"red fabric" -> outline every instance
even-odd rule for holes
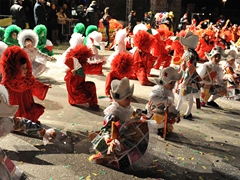
[[[35,96],[41,100],[44,100],[49,87],[48,85],[45,85],[35,79],[35,78],[32,74],[32,70],[30,62],[26,53],[20,47],[16,47],[12,46],[5,51],[2,57],[1,66],[2,74],[3,78],[1,83],[7,88],[9,95],[9,101],[10,105],[19,105],[19,109],[15,115],[19,117],[23,117],[31,120],[34,122],[38,121],[39,117],[43,114],[44,110],[43,106],[34,102],[33,96]],[[26,59],[27,69],[27,73],[25,77],[20,77],[20,59]]]
[[[108,96],[110,96],[111,84],[112,80],[116,79],[120,80],[126,76],[122,76],[118,74],[117,75],[115,71],[110,71],[107,76],[105,82],[105,94]]]
[[[148,79],[147,76],[150,75],[151,68],[152,68],[154,63],[156,59],[157,58],[153,56],[149,53],[144,53],[139,51],[139,49],[137,49],[134,54],[133,57],[134,61],[133,70],[133,74],[129,75],[129,78],[133,79],[135,74],[135,76],[139,81],[141,85],[147,85],[151,83]]]
[[[166,46],[166,42],[159,40],[155,47],[153,48],[155,49],[159,49],[157,50],[158,52],[158,58],[154,66],[152,66],[156,69],[159,69],[162,64],[163,64],[164,67],[168,67],[169,66],[171,61],[171,57],[168,53],[168,52],[165,48]]]
[[[103,63],[99,63],[93,64],[86,63],[85,66],[84,70],[85,69],[84,73],[87,74],[94,74],[99,75],[103,74],[102,71],[102,67]]]
[[[184,49],[179,40],[176,40],[172,42],[172,48],[174,51],[174,52],[173,56],[176,57],[182,57],[183,53],[184,53]]]
[[[200,59],[205,59],[203,60],[207,59],[205,55],[205,53],[209,53],[212,49],[214,46],[213,44],[210,44],[205,41],[204,38],[201,38],[198,45],[197,50],[198,48],[197,52],[199,56]]]
[[[85,80],[85,76],[83,77],[76,74],[74,76],[71,71],[73,70],[73,65],[72,67],[73,62],[73,58],[68,58],[65,63],[69,68],[64,79],[66,81],[66,85],[68,93],[68,100],[70,105],[80,104],[89,103],[90,106],[95,105],[98,103],[97,95],[96,92],[96,88],[94,82],[86,81]],[[85,63],[83,67],[84,71],[85,72],[88,68],[88,67]]]

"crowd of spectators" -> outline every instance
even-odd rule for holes
[[[35,4],[28,0],[15,0],[13,4],[10,9],[10,14],[12,15],[13,23],[17,25],[23,29],[28,28],[33,29],[37,25],[42,24],[46,26],[48,30],[47,35],[48,39],[52,41],[53,45],[57,45],[57,39],[61,44],[65,40],[67,40],[65,34],[71,34],[70,28],[71,22],[75,21],[75,23],[82,22],[85,26],[92,25],[97,25],[98,27],[98,22],[101,18],[101,13],[95,1],[91,1],[93,2],[87,7],[79,1],[75,1],[74,5],[67,3],[70,1],[50,1],[58,3],[52,3],[46,0],[36,0]]]

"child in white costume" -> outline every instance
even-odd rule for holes
[[[126,50],[127,32],[126,28],[124,29],[120,29],[116,32],[115,41],[114,48],[115,52],[114,52],[109,56],[108,61],[111,62],[112,62],[112,61],[116,55],[120,53],[121,52],[129,52],[131,54],[130,52]]]
[[[168,114],[169,112],[168,123],[167,132],[172,132],[173,128],[173,124],[180,121],[179,114],[175,107],[174,102],[173,88],[174,88],[176,81],[180,80],[182,73],[177,73],[177,71],[172,67],[168,67],[163,69],[160,73],[159,77],[156,81],[157,85],[154,86],[152,91],[150,94],[149,100],[147,104],[146,105],[147,113],[146,117],[142,118],[150,119],[150,123],[155,124],[160,134],[164,126],[164,116],[167,106],[168,108]]]
[[[23,29],[18,35],[18,40],[20,45],[28,55],[30,60],[32,64],[32,68],[33,74],[35,77],[38,77],[43,73],[50,69],[46,66],[47,60],[55,60],[55,58],[47,55],[39,51],[39,50],[36,46],[38,42],[38,35],[33,30],[29,29]]]
[[[100,44],[100,43],[102,40],[102,34],[100,32],[94,31],[93,30],[86,38],[86,46],[92,50],[93,55],[92,57],[88,59],[88,63],[91,65],[88,71],[84,72],[87,74],[102,74],[102,66],[106,63],[106,59],[107,60],[105,56],[99,54]]]
[[[72,49],[74,49],[77,45],[82,44],[83,44],[84,38],[84,36],[82,34],[78,33],[74,33],[71,35],[71,39],[69,41],[70,46],[57,60],[57,64],[61,67],[65,68],[65,70],[69,68],[64,64],[66,60],[66,56],[68,52]]]
[[[82,44],[83,44],[84,39],[85,37],[83,35],[85,31],[85,27],[84,24],[80,23],[76,23],[78,24],[75,26],[73,31],[74,31],[69,41],[70,46],[57,60],[57,64],[61,67],[65,68],[66,71],[68,68],[65,64],[66,56],[68,52],[72,49],[74,49],[77,45]]]
[[[52,129],[47,130],[43,128],[39,125],[31,121],[24,118],[19,117],[15,117],[15,113],[16,113],[18,109],[18,105],[12,105],[14,106],[9,105],[8,99],[9,99],[7,90],[6,89],[3,85],[0,85],[0,138],[7,136],[10,132],[15,131],[16,131],[28,134],[33,134],[38,136],[43,137],[45,143],[49,142],[49,140],[56,137],[56,132]],[[16,166],[14,164],[6,155],[4,151],[0,148],[0,179],[9,180],[15,180],[26,179],[26,176],[21,169],[20,169]]]
[[[219,97],[224,96],[226,93],[226,85],[224,81],[223,80],[223,71],[220,65],[221,57],[226,57],[226,55],[223,50],[220,46],[217,46],[212,49],[210,53],[206,53],[206,55],[207,59],[211,62],[208,62],[204,63],[202,67],[198,70],[198,72],[202,80],[201,83],[201,106],[203,107],[207,105],[212,107],[219,108],[219,105],[213,100],[215,100]]]
[[[180,66],[183,73],[182,77],[179,83],[177,88],[178,90],[179,97],[176,109],[179,111],[183,102],[184,101],[188,100],[188,104],[187,109],[183,117],[185,119],[192,119],[192,115],[191,112],[193,104],[193,98],[199,99],[200,97],[200,86],[199,81],[200,83],[201,79],[196,70],[197,62],[199,61],[199,57],[196,51],[195,52],[196,45],[197,47],[199,37],[191,32],[189,32],[184,36],[186,37],[180,37],[180,42],[183,46],[185,51],[182,58],[183,60]],[[198,103],[200,103],[199,100]]]
[[[239,54],[237,54],[236,50],[232,49],[225,51],[227,55],[226,62],[225,61],[222,65],[222,68],[224,72],[224,76],[223,78],[226,82],[227,80],[227,88],[228,92],[232,92],[227,95],[227,96],[231,96],[236,100],[238,100],[240,97],[239,98],[240,88],[240,70],[235,61],[235,60],[239,58]]]
[[[149,136],[148,123],[144,120],[140,120],[140,116],[131,118],[133,117],[135,111],[131,108],[131,98],[134,90],[134,86],[130,84],[128,79],[126,77],[120,80],[113,80],[111,84],[111,96],[114,100],[114,102],[104,110],[105,118],[104,116],[103,126],[100,131],[90,134],[89,136],[92,141],[93,147],[97,152],[97,154],[91,156],[89,160],[100,164],[112,167],[118,169],[123,169],[133,164],[143,156],[148,146]]]

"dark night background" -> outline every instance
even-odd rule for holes
[[[240,24],[240,0],[227,0],[224,7],[224,3],[220,0],[182,0],[181,15],[182,16],[186,11],[187,13],[187,5],[190,4],[195,4],[195,9],[192,11],[195,13],[204,13],[204,16],[200,16],[194,17],[199,21],[200,21],[206,18],[209,18],[212,22],[216,22],[216,21],[221,14],[223,14],[227,19],[230,18],[232,23]],[[117,19],[124,20],[126,16],[126,10],[125,12],[126,6],[126,0],[98,0],[100,8],[103,9],[106,5],[111,7],[115,5],[115,6],[119,6],[118,7],[114,12],[116,16],[115,18]],[[140,9],[141,9],[141,14],[150,10],[150,0],[134,0],[133,3],[133,9],[135,5],[136,6]],[[0,0],[0,15],[9,15],[9,10],[11,5],[11,1],[13,2],[14,0]],[[78,0],[78,2],[80,2],[87,6],[90,4],[91,0]],[[25,0],[25,2],[32,1],[34,4],[35,0]],[[119,11],[119,9],[124,9],[124,11]],[[141,17],[143,17],[143,15],[142,15],[137,14]],[[71,0],[65,0],[66,1],[71,2]],[[59,2],[64,0],[58,0]],[[144,7],[139,7],[142,5]],[[208,15],[211,14],[210,16]]]

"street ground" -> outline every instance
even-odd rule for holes
[[[196,180],[218,179],[219,180],[227,180],[240,179],[240,108],[240,101],[234,101],[221,98],[215,101],[221,106],[221,109],[208,108],[196,109],[195,104],[192,113],[195,118],[191,121],[182,119],[180,123],[174,125],[174,131],[164,140],[154,132],[150,132],[150,140],[147,152],[135,165],[125,170],[121,171],[116,170],[92,163],[88,161],[90,155],[89,148],[92,147],[87,135],[89,131],[99,130],[102,124],[103,116],[103,111],[110,103],[106,97],[104,92],[105,84],[105,78],[109,70],[109,64],[104,65],[103,75],[88,75],[86,79],[96,83],[98,97],[101,110],[98,112],[90,110],[86,107],[79,108],[68,104],[66,87],[64,81],[65,71],[58,67],[55,62],[48,62],[47,66],[50,67],[50,71],[42,75],[39,80],[45,83],[51,83],[52,87],[49,91],[44,101],[37,100],[35,101],[45,106],[45,113],[39,118],[44,127],[48,128],[52,127],[56,130],[58,135],[55,141],[45,146],[40,138],[26,136],[19,134],[11,134],[0,140],[1,147],[20,169],[21,168],[30,179],[37,180],[103,180],[139,179]],[[144,108],[152,87],[141,86],[138,81],[130,80],[135,86],[133,107],[137,107]],[[58,58],[63,51],[69,47],[67,43],[58,46],[54,50],[55,54],[54,57]],[[159,70],[152,70],[152,74],[151,81],[158,77]],[[107,56],[113,52],[111,51],[99,52]],[[184,113],[186,106],[185,102],[180,113]]]

